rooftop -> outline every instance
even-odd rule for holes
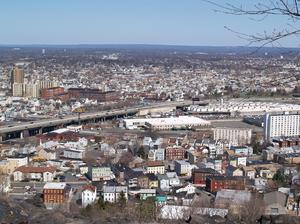
[[[55,167],[47,166],[40,167],[26,166],[20,166],[22,167],[18,167],[15,171],[15,172],[18,171],[24,173],[41,173],[48,172],[53,173],[57,170],[56,169]]]
[[[56,182],[49,182],[44,185],[44,189],[65,189],[67,185],[66,183]]]
[[[157,118],[145,118],[129,119],[125,119],[123,120],[127,123],[147,123],[154,126],[161,125],[179,125],[177,126],[184,125],[210,125],[210,122],[200,118],[193,116],[179,116],[177,117]]]

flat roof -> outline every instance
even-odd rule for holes
[[[212,121],[211,123],[214,128],[221,128],[244,129],[251,129],[256,132],[263,131],[263,128],[255,126],[255,125],[248,124],[242,121],[223,120],[222,120],[218,121]]]
[[[129,119],[124,119],[125,122],[132,122],[148,123],[151,125],[155,126],[162,125],[195,125],[210,125],[210,122],[200,118],[193,116],[180,116],[176,117],[158,118],[147,118]]]
[[[67,184],[66,183],[58,182],[49,182],[45,184],[43,189],[65,189]]]

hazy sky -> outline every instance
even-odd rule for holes
[[[213,12],[214,7],[199,0],[0,0],[0,44],[165,44],[188,45],[247,45],[246,41],[240,39],[233,33],[225,29],[224,26],[246,33],[256,33],[282,26],[286,23],[281,17],[271,18],[261,21],[255,21],[245,17],[229,15]],[[291,38],[280,42],[284,46],[299,46],[298,38]],[[242,1],[230,0],[235,3]]]

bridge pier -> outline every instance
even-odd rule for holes
[[[43,128],[39,128],[38,130],[38,134],[43,134]]]
[[[29,131],[30,130],[23,130],[22,132],[21,130],[20,137],[22,140],[25,136],[26,137],[30,136]]]

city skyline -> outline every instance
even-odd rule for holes
[[[52,45],[77,44],[131,44],[164,45],[205,46],[246,46],[248,42],[240,38],[233,32],[229,31],[226,27],[242,33],[260,33],[272,30],[275,23],[277,28],[284,27],[287,22],[280,17],[270,17],[261,21],[246,17],[230,15],[215,11],[216,7],[203,1],[192,0],[188,2],[176,1],[166,1],[130,0],[125,2],[117,0],[107,1],[93,1],[85,2],[76,0],[71,3],[65,0],[61,1],[41,2],[34,0],[23,2],[14,0],[1,3],[0,16],[2,23],[2,33],[0,40],[0,45],[15,45],[48,44]],[[279,46],[286,47],[299,47],[295,36],[281,41]],[[237,2],[233,0],[229,2]]]

